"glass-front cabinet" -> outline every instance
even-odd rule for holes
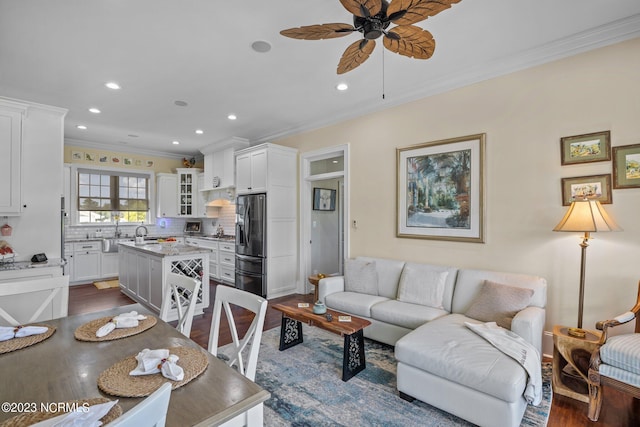
[[[193,168],[189,169],[185,168],[178,168],[177,170],[178,192],[178,216],[183,217],[191,217],[198,216],[197,206],[198,200],[197,175],[202,170]]]

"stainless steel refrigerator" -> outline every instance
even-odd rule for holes
[[[235,287],[261,296],[266,297],[267,258],[266,225],[266,194],[238,195],[236,202],[236,242]]]

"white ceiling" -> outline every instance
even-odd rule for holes
[[[370,59],[354,71],[338,76],[335,69],[345,48],[360,37],[358,33],[330,40],[306,41],[282,37],[279,30],[304,25],[339,22],[352,23],[352,17],[337,0],[247,0],[241,1],[187,0],[0,0],[0,95],[69,109],[64,132],[67,142],[95,146],[108,145],[112,150],[187,155],[197,155],[199,148],[237,136],[258,143],[334,123],[514,71],[631,38],[640,37],[640,0],[464,0],[447,10],[418,24],[432,33],[437,43],[433,57],[425,61],[403,57],[384,50],[380,38]],[[268,41],[273,47],[268,53],[256,53],[250,46],[256,40]],[[112,92],[104,87],[106,81],[117,81],[123,89]],[[334,88],[338,82],[347,82],[350,90],[340,93]],[[174,105],[175,100],[188,102],[187,108]],[[94,106],[103,112],[97,115],[87,111]],[[231,112],[239,118],[233,122],[226,118]],[[78,123],[89,127],[85,131],[77,130]],[[194,134],[197,127],[205,131],[203,135]]]

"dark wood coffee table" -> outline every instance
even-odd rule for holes
[[[325,314],[320,315],[312,312],[313,303],[306,307],[300,307],[296,304],[275,304],[272,308],[283,313],[279,350],[282,351],[294,346],[303,342],[302,322],[340,335],[344,337],[343,371],[342,380],[347,381],[358,373],[365,369],[366,365],[365,359],[363,329],[372,323],[367,320],[351,315],[351,322],[339,322],[338,317],[348,315],[328,308],[327,312],[333,316],[332,321],[328,321]]]

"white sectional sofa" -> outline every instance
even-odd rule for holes
[[[319,283],[319,299],[330,308],[371,320],[371,325],[363,330],[365,337],[394,346],[397,363],[397,387],[402,397],[409,400],[416,398],[481,426],[494,427],[518,427],[528,403],[523,396],[528,376],[522,366],[465,326],[465,322],[481,323],[495,320],[534,346],[540,355],[543,328],[545,323],[546,281],[540,277],[512,273],[467,269],[378,258],[360,257],[345,263],[345,276],[324,277]]]

